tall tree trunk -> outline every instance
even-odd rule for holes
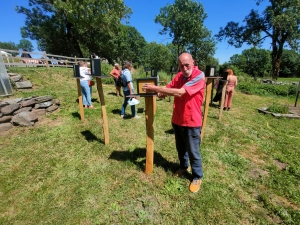
[[[83,55],[77,39],[75,34],[74,33],[73,24],[69,22],[68,21],[66,28],[67,26],[67,37],[69,46],[70,46],[72,51],[76,57],[83,58]]]

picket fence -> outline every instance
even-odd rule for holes
[[[75,63],[76,65],[78,61],[86,61],[86,62],[90,60],[90,58],[81,58],[66,56],[48,54],[44,51],[45,52],[31,52],[20,50],[19,50],[0,49],[2,57],[3,57],[4,65],[7,67],[48,67],[46,68],[53,67],[68,67],[72,68]],[[101,57],[101,61],[106,61],[106,59]]]

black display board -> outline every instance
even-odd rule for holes
[[[153,69],[155,70],[151,70],[151,77],[157,77],[157,70]]]
[[[91,59],[90,63],[91,71],[91,75],[94,76],[101,76],[102,72],[101,74],[101,59],[97,58],[99,59]]]
[[[208,77],[215,77],[216,75],[216,68],[217,67],[208,65],[207,67],[206,65],[205,76]]]
[[[79,65],[73,65],[73,70],[74,78],[79,78],[79,79],[83,77],[80,76],[80,72]]]

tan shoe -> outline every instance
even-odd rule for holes
[[[202,179],[195,180],[195,179],[190,183],[189,190],[193,193],[195,193],[199,191],[201,185]]]
[[[191,171],[191,167],[189,166],[188,168],[184,169],[181,168],[177,170],[174,174],[174,176],[179,177],[180,177],[187,172],[190,172]]]

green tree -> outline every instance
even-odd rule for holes
[[[119,30],[117,34],[108,42],[108,47],[109,51],[107,53],[111,54],[109,55],[111,56],[105,55],[103,56],[106,57],[112,61],[123,62],[127,60],[131,61],[135,66],[139,66],[142,65],[144,52],[144,47],[145,47],[147,43],[144,38],[137,30],[137,29],[131,26],[121,25]]]
[[[300,32],[299,28],[300,24],[300,0],[268,0],[270,4],[266,8],[261,15],[256,10],[251,10],[250,14],[244,18],[244,22],[246,23],[244,26],[232,21],[227,24],[225,28],[221,28],[216,37],[219,41],[221,41],[228,38],[228,43],[238,48],[242,46],[244,43],[255,46],[260,46],[267,38],[271,38],[272,54],[271,52],[272,68],[272,76],[276,81],[279,75],[281,61],[282,59],[283,48],[285,44],[289,45],[293,49],[298,50],[299,46]],[[258,5],[265,0],[256,0],[257,5]]]
[[[20,7],[16,7],[17,12],[26,15],[25,26],[21,28],[22,37],[38,41],[38,46],[39,50],[50,52],[53,54],[72,55],[83,57],[83,52],[92,52],[96,53],[100,56],[106,52],[107,48],[106,44],[114,35],[119,28],[121,19],[125,19],[129,17],[131,13],[131,9],[125,6],[123,1],[119,0],[33,0],[29,0],[30,8]]]
[[[19,49],[27,49],[27,51],[32,52],[34,51],[34,48],[32,44],[29,40],[25,39],[21,39],[19,44],[17,45]]]
[[[296,52],[292,50],[288,50],[284,49],[283,52],[281,66],[280,73],[280,77],[300,77],[300,64],[299,66],[300,59],[300,55]]]
[[[3,49],[14,50],[18,50],[18,46],[13,42],[0,42],[0,48]]]
[[[19,49],[17,45],[13,42],[0,42],[0,49],[14,50],[18,50]],[[11,52],[12,56],[15,56],[19,54],[17,53],[12,53]]]
[[[144,67],[148,67],[149,69],[153,69],[160,70],[169,71],[172,64],[172,55],[169,49],[169,48],[162,44],[159,44],[155,42],[150,42],[145,48],[145,58]]]
[[[210,31],[203,25],[204,21],[207,17],[207,15],[204,11],[204,8],[202,4],[192,0],[175,0],[175,3],[171,5],[168,4],[164,7],[160,9],[160,14],[156,16],[155,21],[156,23],[160,23],[164,28],[158,33],[164,35],[168,34],[172,39],[172,44],[177,47],[177,57],[181,53],[188,50],[191,54],[195,54],[194,58],[195,57],[200,60],[205,60],[209,55],[213,55],[215,51],[215,44]]]
[[[233,65],[237,67],[245,73],[246,73],[251,76],[256,80],[257,77],[263,77],[270,76],[272,67],[271,64],[271,54],[269,50],[262,49],[258,49],[254,47],[254,48],[247,49],[242,51],[242,54],[238,55],[238,54],[233,55],[229,60],[229,64]]]
[[[170,63],[171,63],[170,68],[166,71],[171,72],[171,66],[173,71],[173,72],[178,70],[178,55],[177,48],[178,50],[177,46],[176,46],[171,43],[167,43],[166,46],[169,50],[171,54],[171,58]]]

